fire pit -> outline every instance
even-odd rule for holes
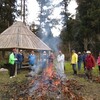
[[[71,79],[71,81],[64,77],[59,76],[59,74],[57,74],[52,65],[52,64],[44,70],[41,75],[37,75],[37,74],[33,77],[31,77],[31,79],[28,85],[25,90],[21,91],[20,92],[18,95],[19,99],[18,97],[18,100],[83,100],[82,96],[78,94],[77,94],[73,91],[74,89],[74,85],[75,87],[77,86],[76,90],[77,89],[80,89],[80,87],[75,80],[72,81]]]

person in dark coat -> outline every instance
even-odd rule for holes
[[[83,64],[84,72],[86,70],[86,66],[85,61],[87,55],[86,50],[84,50],[83,55]]]
[[[82,70],[81,69],[83,58],[82,54],[80,53],[82,52],[78,52],[78,71]]]
[[[55,57],[53,53],[54,52],[50,52],[50,54],[48,58],[48,62],[49,66],[51,63],[53,66],[54,59]]]
[[[19,51],[17,55],[17,64],[18,70],[19,72],[22,66],[22,62],[24,61],[24,56],[22,52],[24,51],[20,50]]]

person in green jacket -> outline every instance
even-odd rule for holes
[[[16,49],[13,49],[13,51],[9,56],[9,63],[10,67],[9,70],[10,78],[15,77],[15,60],[17,60],[15,57]]]

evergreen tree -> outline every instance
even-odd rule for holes
[[[100,25],[100,0],[76,0],[78,5],[77,10],[77,12],[76,19],[70,19],[68,16],[68,20],[65,21],[65,27],[62,29],[61,36],[62,39],[64,44],[67,44],[64,46],[68,47],[70,46],[70,50],[72,48],[79,50],[77,51],[83,51],[85,48],[85,50],[89,49],[93,51],[98,51],[100,46],[99,47],[100,43],[100,27],[99,29]],[[68,45],[69,43],[69,46]]]
[[[76,0],[78,4],[78,8],[77,9],[78,15],[80,22],[80,28],[79,26],[80,30],[78,36],[81,40],[83,42],[84,48],[85,49],[93,49],[94,45],[95,47],[96,34],[99,34],[100,32],[100,27],[99,29],[100,25],[100,22],[99,24],[100,20],[100,0]]]
[[[17,13],[16,2],[18,1],[14,0],[1,0],[0,5],[0,13],[1,11],[0,16],[0,34],[2,32],[11,25],[12,25],[14,21],[17,14],[15,16],[15,13]]]

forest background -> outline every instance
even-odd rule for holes
[[[51,0],[37,0],[38,4],[40,9],[38,13],[38,17],[37,19],[38,23],[33,22],[30,26],[29,24],[30,29],[32,30],[33,34],[35,34],[42,40],[51,48],[54,50],[52,51],[56,51],[60,49],[63,51],[66,56],[66,59],[69,59],[70,55],[72,49],[75,49],[77,53],[79,51],[83,52],[85,50],[91,50],[94,56],[97,57],[98,54],[100,50],[100,0],[76,0],[78,7],[77,5],[76,12],[76,16],[71,15],[68,11],[68,4],[69,4],[71,0],[62,0],[58,3],[57,4],[55,3]],[[13,24],[14,21],[16,21],[16,17],[21,17],[23,18],[23,22],[26,22],[26,20],[28,13],[27,4],[27,0],[20,0],[20,2],[18,5],[17,1],[19,0],[0,0],[0,33],[1,33],[6,29]],[[60,15],[60,17],[58,18],[53,18],[53,11],[55,7],[61,8]],[[60,32],[60,35],[55,37],[53,36],[52,29],[54,28],[58,28]],[[20,4],[23,3],[24,3],[24,7]],[[60,25],[63,27],[58,27],[58,25]]]

